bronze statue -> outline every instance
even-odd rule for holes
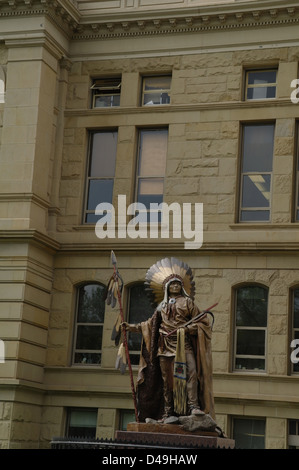
[[[188,265],[174,258],[165,258],[154,265],[147,271],[145,284],[156,308],[152,317],[148,320],[135,325],[124,322],[120,323],[125,331],[140,332],[143,338],[141,350],[136,392],[139,421],[144,421],[147,417],[162,421],[171,416],[199,415],[208,414],[214,418],[214,403],[212,385],[211,326],[206,311],[202,315],[194,302],[195,289],[192,272]]]

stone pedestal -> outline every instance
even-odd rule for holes
[[[128,444],[135,444],[139,446],[143,445],[148,446],[163,446],[180,449],[212,448],[233,449],[235,445],[235,441],[224,437],[220,437],[217,432],[198,431],[190,432],[183,429],[182,425],[175,424],[149,423],[129,423],[127,427],[127,431],[116,431],[115,437],[118,442],[122,442]]]

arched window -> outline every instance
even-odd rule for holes
[[[127,322],[135,324],[145,321],[152,316],[154,312],[154,308],[151,304],[149,299],[145,291],[145,288],[143,284],[136,284],[138,285],[131,286],[129,290],[128,307]],[[140,352],[141,344],[141,333],[132,333],[132,332],[128,334],[128,345],[130,354],[130,358],[132,365],[138,365],[139,361]]]
[[[266,366],[265,362],[266,358],[266,341],[267,319],[268,295],[268,289],[259,285],[246,285],[236,289],[235,296],[235,332],[234,369],[239,370],[264,371]]]
[[[291,341],[296,340],[296,344],[295,346],[298,351],[299,335],[299,287],[296,288],[292,290],[292,308],[291,331]],[[299,371],[299,360],[298,355],[296,352],[296,350],[292,349],[293,353],[294,351],[294,358],[292,354],[292,359],[291,364],[292,368],[291,372],[294,373],[298,373]]]
[[[78,289],[76,315],[75,331],[73,357],[73,364],[101,364],[102,343],[103,329],[105,310],[105,287],[99,284],[87,284],[82,286]]]

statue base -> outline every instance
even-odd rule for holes
[[[235,441],[224,437],[220,437],[217,432],[199,431],[190,432],[183,429],[182,425],[175,424],[153,423],[141,423],[133,422],[127,424],[127,431],[116,431],[115,437],[118,442],[122,442],[127,444],[138,445],[138,447],[145,446],[165,446],[171,448],[183,448],[187,449],[206,448],[233,449],[235,446]]]

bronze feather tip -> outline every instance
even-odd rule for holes
[[[111,254],[111,261],[112,265],[116,266],[117,262],[116,257],[112,249]]]

